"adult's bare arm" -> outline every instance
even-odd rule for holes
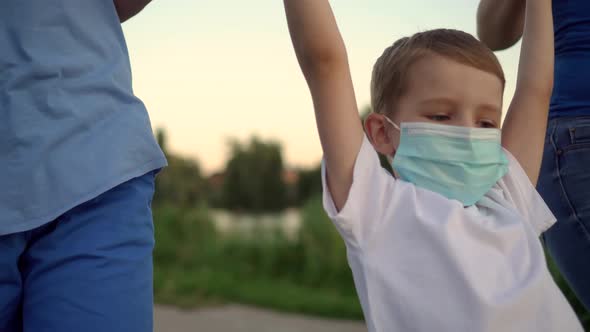
[[[152,0],[113,0],[121,23],[126,21],[131,18],[137,14],[147,6]]]
[[[516,44],[522,36],[524,27],[525,17],[525,10],[526,0],[481,0],[478,8],[477,17],[477,32],[479,39],[494,51],[506,49]]]

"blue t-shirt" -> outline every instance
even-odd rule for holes
[[[553,94],[551,102],[550,114],[551,118],[566,116],[590,116],[590,91],[587,84],[590,79],[590,0],[553,0],[553,7],[555,38],[555,77]]]
[[[72,208],[125,181],[166,165],[165,157],[155,141],[147,112],[142,102],[133,95],[128,53],[113,0],[0,0],[0,235],[28,230],[50,221]]]

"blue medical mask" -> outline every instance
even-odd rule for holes
[[[474,128],[453,126],[419,122],[401,124],[401,128],[386,117],[387,121],[400,131],[400,143],[393,160],[392,167],[399,175],[402,180],[412,183],[419,187],[436,192],[450,199],[454,199],[462,202],[464,206],[471,206],[481,199],[508,171],[508,161],[501,145],[501,130],[494,128]]]

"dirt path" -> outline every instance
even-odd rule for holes
[[[230,305],[217,308],[203,309],[192,311],[182,311],[174,308],[162,306],[156,306],[155,313],[155,332],[258,332],[364,332],[368,331],[362,322],[328,320],[297,315],[280,313],[237,305]]]

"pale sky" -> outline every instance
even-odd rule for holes
[[[232,0],[155,0],[138,16],[123,25],[131,55],[135,93],[146,103],[154,129],[160,127],[167,131],[169,147],[173,152],[198,160],[206,174],[221,169],[227,160],[229,138],[247,139],[254,134],[265,139],[272,139],[282,143],[286,165],[306,167],[316,165],[322,156],[315,124],[310,96],[292,49],[281,0],[258,0],[244,1]],[[372,66],[385,48],[401,37],[420,31],[435,28],[457,28],[474,34],[477,0],[417,0],[405,1],[367,0],[331,0],[332,5],[347,48],[359,108],[369,105],[369,85]],[[517,67],[519,45],[507,51],[498,53],[508,80],[504,104],[507,105],[513,93]]]

